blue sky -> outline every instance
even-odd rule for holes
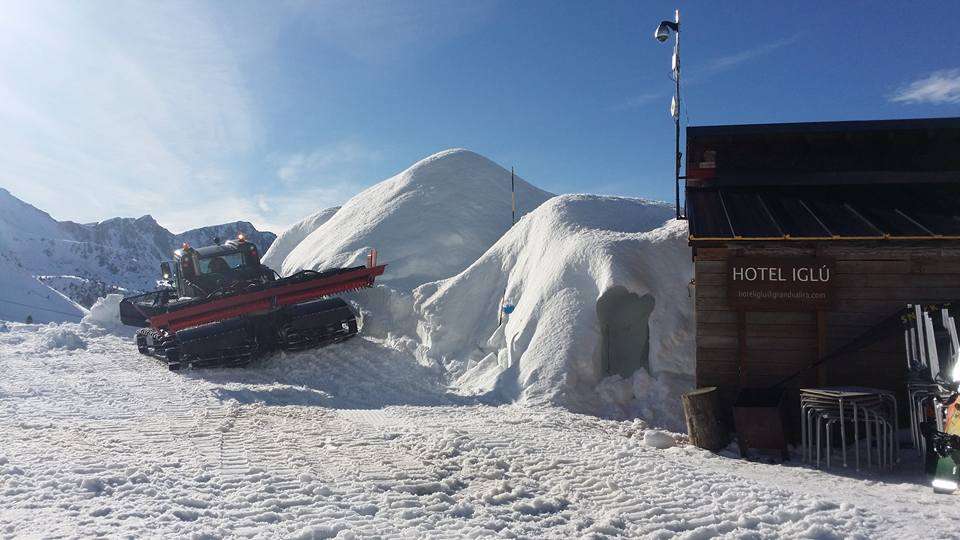
[[[657,22],[681,8],[686,121],[692,125],[823,120],[960,116],[960,2],[627,2],[463,1],[372,2],[337,0],[318,2],[2,2],[0,26],[0,186],[57,217],[82,222],[150,213],[173,231],[240,218],[277,231],[316,209],[341,203],[361,189],[394,174],[427,155],[451,147],[466,147],[518,171],[525,179],[554,192],[592,192],[672,200],[672,122],[668,114],[670,47],[651,38]]]

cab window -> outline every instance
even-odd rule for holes
[[[242,267],[244,262],[243,254],[240,252],[218,255],[201,259],[198,261],[199,265],[200,274],[204,275],[211,274],[221,274]]]

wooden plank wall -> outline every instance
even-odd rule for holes
[[[838,299],[836,310],[825,313],[826,335],[825,351],[829,352],[848,342],[908,302],[960,300],[960,243],[937,245],[895,245],[891,243],[860,244],[826,242],[814,245],[801,245],[774,243],[751,245],[731,244],[726,247],[697,247],[695,259],[697,361],[696,378],[698,386],[721,386],[728,400],[738,386],[738,349],[737,314],[727,303],[726,270],[728,255],[781,257],[798,256],[832,257],[837,260],[836,292]],[[747,312],[746,317],[746,353],[743,365],[746,386],[762,386],[774,383],[817,359],[817,322],[815,312]],[[902,336],[895,335],[863,350],[832,361],[824,370],[825,383],[831,385],[860,385],[900,390],[903,384],[905,362]],[[816,372],[812,370],[791,386],[817,384]]]

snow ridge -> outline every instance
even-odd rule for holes
[[[316,269],[363,264],[370,248],[377,248],[381,261],[389,264],[389,271],[379,281],[397,290],[408,291],[421,284],[454,275],[473,262],[510,228],[511,210],[510,172],[487,158],[465,149],[450,149],[421,160],[404,171],[363,191],[349,200],[330,218],[311,233],[291,251],[282,263],[282,273],[287,275],[303,269]],[[553,195],[516,177],[516,189],[518,217],[531,211]]]
[[[315,230],[328,221],[340,208],[339,206],[320,210],[296,223],[276,237],[262,258],[262,263],[272,269],[281,270],[284,261],[293,249]]]

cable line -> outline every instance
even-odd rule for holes
[[[8,303],[22,306],[37,309],[43,311],[51,312],[64,315],[80,318],[82,319],[82,315],[75,313],[69,313],[52,309],[42,307],[0,298],[0,302],[4,302]]]

